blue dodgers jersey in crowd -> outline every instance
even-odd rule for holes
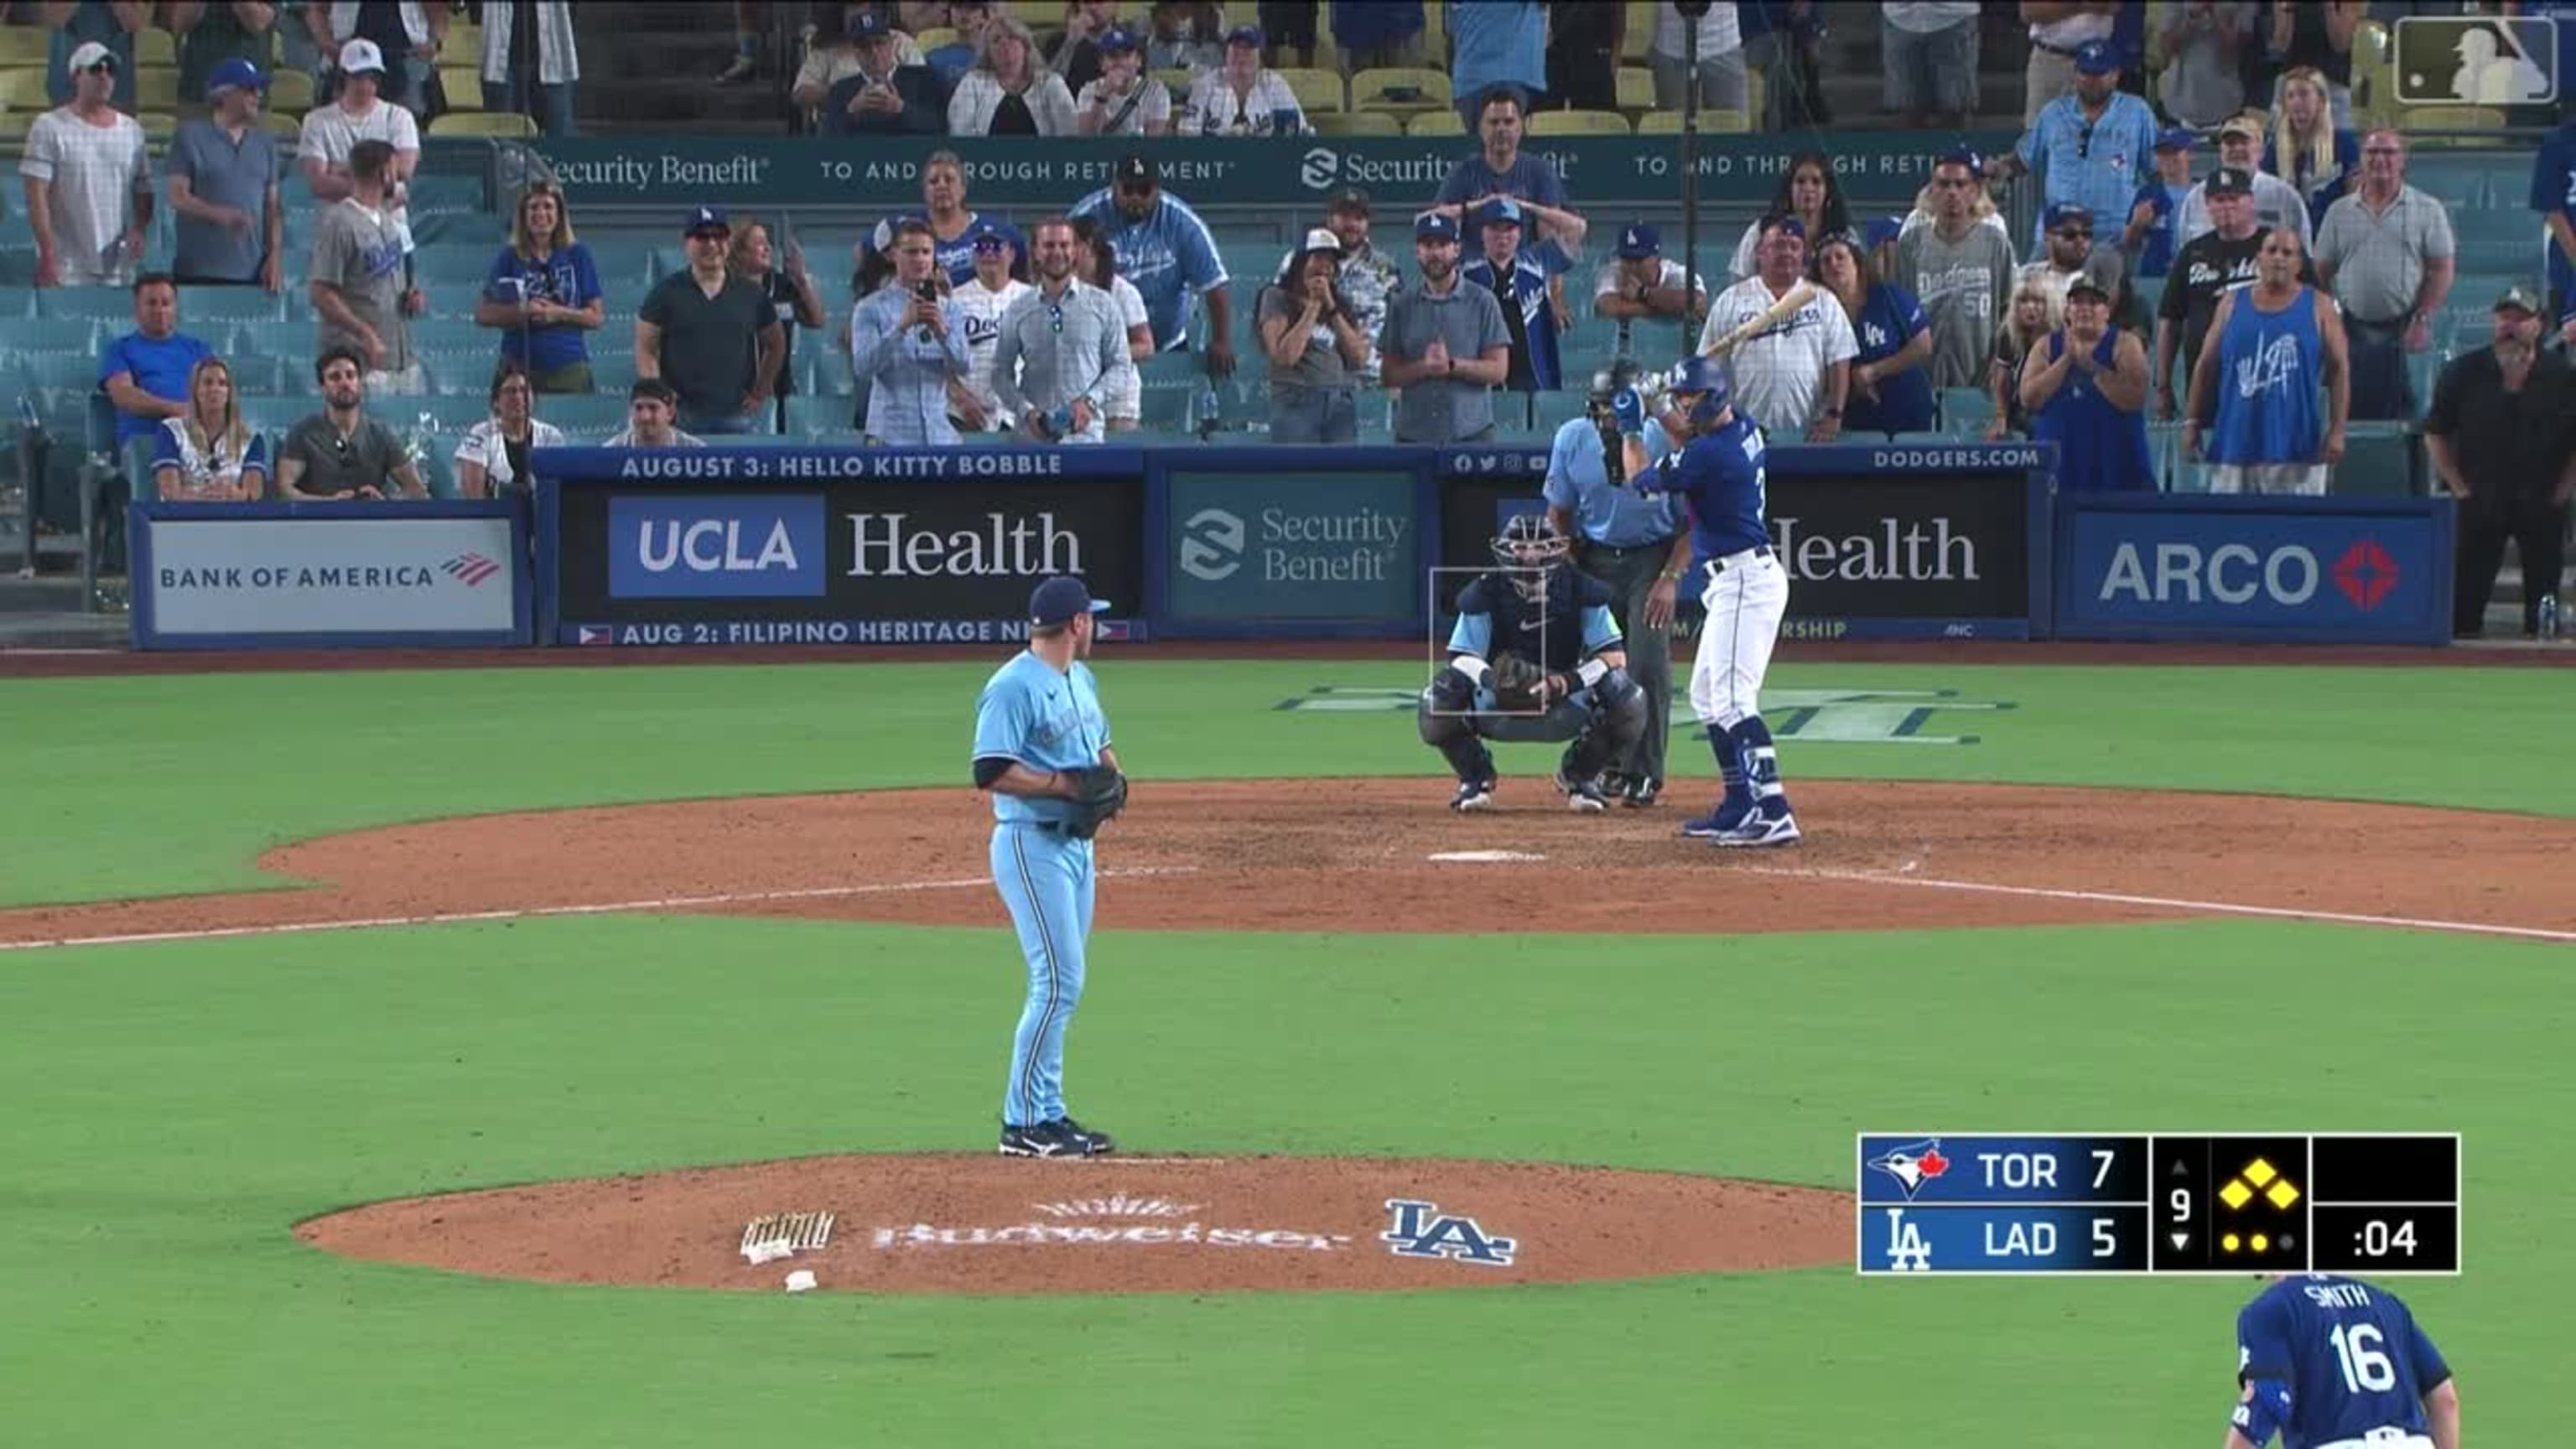
[[[1588,656],[1622,646],[1623,636],[1611,610],[1617,599],[1608,586],[1561,564],[1550,571],[1549,588],[1543,602],[1524,599],[1507,575],[1498,572],[1481,575],[1460,592],[1449,648],[1452,654],[1471,654],[1490,660],[1507,650],[1552,672],[1571,671]]]
[[[1692,440],[1679,453],[1669,455],[1640,480],[1641,486],[1676,494],[1689,505],[1695,565],[1701,565],[1770,543],[1765,519],[1767,486],[1764,437],[1759,427],[1739,413],[1720,429]]]
[[[1063,675],[1033,653],[1023,650],[989,679],[977,701],[974,759],[1011,759],[1039,772],[1073,769],[1099,763],[1100,752],[1110,744],[1109,730],[1090,669],[1077,659]],[[1062,820],[1072,804],[1054,796],[1034,799],[995,791],[992,795],[995,818],[1002,822]]]
[[[2535,159],[2528,207],[2545,218],[2556,214],[2576,225],[2576,119],[2558,125],[2542,142]],[[2576,290],[2576,266],[2572,266],[2564,249],[2552,238],[2547,247],[2548,305],[2564,308],[2564,298]],[[2576,25],[2561,29],[2563,36]]]
[[[1136,288],[1145,305],[1156,350],[1171,350],[1184,344],[1190,293],[1208,291],[1229,279],[1207,224],[1186,204],[1168,194],[1161,195],[1144,220],[1130,224],[1118,210],[1110,190],[1092,192],[1075,205],[1069,216],[1094,218],[1111,243],[1118,274]]]
[[[2403,1303],[2385,1290],[2333,1274],[2292,1275],[2271,1285],[2239,1314],[2240,1381],[2267,1379],[2289,1384],[2291,1408],[2280,1432],[2284,1449],[2297,1449],[2361,1438],[2375,1428],[2422,1433],[2427,1426],[2422,1397],[2452,1376],[2449,1367]]]
[[[575,243],[540,260],[524,257],[511,247],[502,247],[488,273],[484,293],[489,300],[515,305],[523,301],[547,300],[577,310],[604,296],[594,257],[586,244]],[[577,327],[553,326],[524,330],[514,328],[501,331],[501,355],[518,360],[532,372],[547,372],[588,360],[584,330]]]
[[[1563,387],[1555,312],[1549,304],[1549,280],[1572,270],[1573,260],[1552,236],[1534,246],[1523,246],[1513,257],[1511,275],[1499,284],[1493,263],[1481,254],[1460,267],[1461,283],[1494,292],[1505,307],[1518,306],[1528,340],[1527,362],[1533,385],[1539,391],[1553,391]],[[1505,303],[1502,288],[1508,288],[1511,300]]]

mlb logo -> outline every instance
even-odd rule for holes
[[[2544,16],[2402,16],[2395,24],[2396,94],[2402,104],[2505,106],[2555,102],[2559,91],[2557,37],[2554,19]]]

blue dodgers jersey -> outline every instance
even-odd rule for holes
[[[2238,1315],[2239,1380],[2272,1379],[2290,1385],[2290,1410],[2280,1435],[2285,1449],[2310,1449],[2316,1445],[2359,1439],[2376,1429],[2421,1433],[2427,1428],[2422,1396],[2452,1377],[2448,1365],[2401,1301],[2385,1290],[2334,1274],[2291,1276],[2271,1285]]]
[[[1695,564],[1700,565],[1770,543],[1766,522],[1767,490],[1764,437],[1759,427],[1739,413],[1725,427],[1694,439],[1678,453],[1668,456],[1640,479],[1640,488],[1676,494],[1689,504]]]
[[[1606,585],[1561,564],[1552,571],[1545,601],[1524,600],[1509,577],[1497,572],[1479,576],[1460,592],[1449,648],[1452,654],[1471,654],[1490,660],[1506,649],[1552,672],[1570,671],[1592,654],[1621,647],[1624,639],[1612,611],[1616,596]]]
[[[1077,659],[1063,675],[1025,649],[993,674],[977,700],[974,759],[1011,759],[1039,772],[1073,769],[1098,763],[1101,751],[1110,744],[1109,731],[1090,669]],[[1063,819],[1071,802],[1053,798],[1032,799],[996,791],[991,795],[998,822],[1049,821]]]

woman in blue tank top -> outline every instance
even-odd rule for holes
[[[1933,347],[1928,319],[1916,295],[1901,287],[1875,278],[1861,246],[1847,234],[1835,234],[1817,246],[1810,276],[1840,301],[1860,348],[1853,361],[1844,425],[1846,432],[1884,435],[1933,429],[1934,397],[1926,367]]]
[[[2149,391],[2149,369],[2143,345],[2136,336],[2110,327],[2110,298],[2096,278],[2080,272],[2069,283],[2065,299],[2066,325],[2035,344],[2025,362],[2019,384],[2019,400],[2033,419],[2032,438],[2059,444],[2057,478],[2060,491],[2156,491],[2143,413]]]
[[[2186,453],[2198,452],[2203,419],[2211,419],[2206,450],[2212,492],[2323,495],[2327,490],[2328,467],[2342,458],[2350,394],[2344,335],[2334,304],[2324,294],[2297,281],[2304,252],[2295,232],[2282,227],[2267,234],[2257,259],[2257,282],[2221,297],[2193,375],[2184,436]]]

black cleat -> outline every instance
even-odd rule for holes
[[[1040,1158],[1072,1158],[1106,1154],[1112,1150],[1113,1144],[1107,1135],[1082,1129],[1068,1117],[1026,1126],[1003,1126],[998,1152],[1003,1156]]]

